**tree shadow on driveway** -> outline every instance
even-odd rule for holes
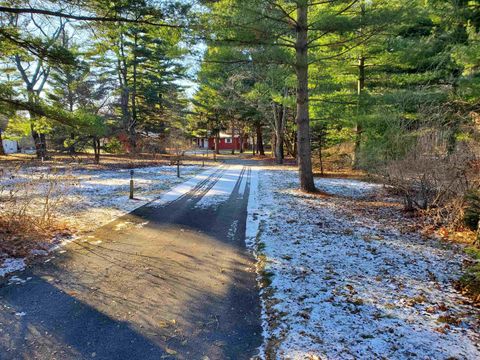
[[[239,186],[247,172],[243,171],[229,199],[218,206],[203,208],[195,205],[212,187],[213,183],[205,183],[204,188],[167,206],[141,208],[97,230],[89,237],[70,244],[65,254],[55,254],[51,261],[38,264],[19,275],[24,279],[31,277],[25,284],[0,286],[0,308],[5,307],[0,316],[0,359],[138,359],[201,359],[207,356],[210,360],[223,359],[248,359],[255,355],[261,343],[260,304],[255,278],[254,259],[246,250],[244,241],[248,187],[244,182],[242,195]]]

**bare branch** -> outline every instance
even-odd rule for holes
[[[15,8],[0,6],[0,12],[8,13],[13,14],[37,14],[49,16],[53,16],[68,19],[83,21],[111,22],[136,23],[162,27],[175,28],[184,28],[184,26],[176,24],[160,23],[153,22],[148,20],[133,19],[122,17],[112,16],[114,17],[92,16],[87,16],[71,14],[66,13],[59,11],[53,11],[44,9],[32,8]]]

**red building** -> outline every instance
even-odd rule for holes
[[[237,133],[233,138],[231,134],[221,132],[219,136],[219,150],[231,150],[233,149],[239,151],[241,142],[240,141],[240,137]],[[198,148],[201,148],[213,150],[215,149],[215,136],[211,136],[208,138],[199,138],[195,139],[196,144]],[[245,137],[244,142],[244,149],[247,149],[249,145],[248,137]]]

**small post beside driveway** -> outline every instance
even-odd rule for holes
[[[134,199],[134,182],[133,178],[134,174],[134,170],[131,170],[130,173],[131,177],[130,182],[130,194],[129,199]]]

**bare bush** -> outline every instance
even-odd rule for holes
[[[68,205],[68,197],[71,188],[75,183],[73,177],[59,173],[56,169],[50,168],[35,169],[18,167],[4,171],[0,181],[0,252],[12,256],[25,256],[28,249],[35,247],[35,243],[48,243],[54,240],[56,235],[69,233],[68,226],[57,219],[61,207]]]
[[[458,227],[463,225],[463,218],[466,202],[466,194],[480,187],[480,153],[479,130],[474,123],[465,121],[453,136],[450,129],[445,127],[431,126],[428,122],[416,130],[414,146],[402,158],[389,162],[382,170],[387,183],[392,186],[403,196],[406,210],[421,210],[427,212],[435,225],[451,227]],[[457,135],[463,133],[463,138]],[[434,120],[438,120],[435,115]]]

